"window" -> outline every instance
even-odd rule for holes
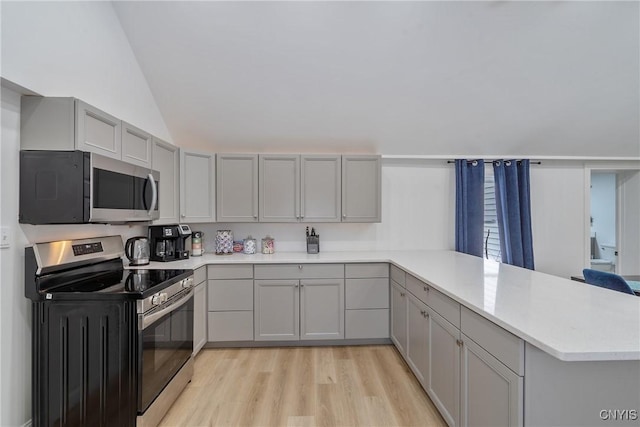
[[[484,257],[493,260],[500,262],[501,260],[500,240],[497,216],[495,192],[495,185],[492,165],[489,163],[485,170],[484,195]]]

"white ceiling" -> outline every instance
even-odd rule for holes
[[[116,2],[112,3],[172,136],[179,145],[216,151],[291,152],[374,152],[405,155],[439,155],[640,156],[640,37],[639,2],[180,2]]]

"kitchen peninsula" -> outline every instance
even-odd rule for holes
[[[465,425],[472,419],[489,419],[497,414],[481,409],[485,403],[499,401],[508,425],[604,425],[615,417],[618,425],[637,425],[640,388],[640,299],[634,297],[546,274],[449,251],[372,251],[362,252],[285,253],[223,256],[208,255],[170,263],[171,268],[198,268],[206,266],[214,272],[217,266],[242,265],[263,268],[266,264],[300,268],[317,264],[344,265],[346,270],[359,266],[390,265],[390,337],[449,425]],[[448,361],[455,372],[444,370],[447,381],[442,385],[439,366],[422,367],[416,356],[422,348],[429,363],[436,363],[438,358]],[[424,318],[429,341],[416,341],[417,318]],[[152,263],[145,268],[168,268],[168,263]],[[422,308],[419,315],[412,307]]]

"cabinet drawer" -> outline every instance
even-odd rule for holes
[[[397,267],[391,264],[390,269],[390,275],[392,280],[393,280],[404,287],[406,286],[406,279],[405,281],[406,274],[404,271]]]
[[[371,310],[346,310],[345,315],[345,339],[351,339],[380,338],[389,338],[389,309],[373,309]]]
[[[346,279],[345,293],[346,303],[345,302],[346,309],[376,309],[389,308],[389,280],[386,278],[370,278],[366,279]]]
[[[197,285],[206,280],[207,278],[207,267],[204,266],[194,270],[194,284]]]
[[[517,374],[523,377],[524,373],[524,341],[492,322],[462,306],[461,315],[461,331]]]
[[[275,265],[255,265],[255,279],[302,279],[325,278],[344,278],[344,264],[277,264]]]
[[[214,311],[253,310],[253,280],[249,279],[237,279],[233,280],[208,280],[208,311]]]
[[[423,303],[428,304],[428,298],[430,286],[424,282],[409,274],[406,274],[406,288]]]
[[[368,263],[364,264],[345,264],[345,278],[384,278],[389,277],[389,265],[385,263]]]
[[[435,289],[429,286],[429,295],[427,304],[439,314],[451,323],[458,328],[460,328],[460,304],[454,300]]]
[[[207,275],[208,279],[249,279],[253,278],[253,265],[249,264],[250,265],[209,265],[207,268]]]
[[[221,341],[253,341],[253,311],[228,311],[226,312],[208,312],[208,341],[212,342]]]

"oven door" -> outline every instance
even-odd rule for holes
[[[159,218],[158,201],[159,181],[160,177],[159,172],[124,162],[91,153],[90,168],[90,186],[89,190],[90,198],[90,222],[114,222],[147,221]]]
[[[138,413],[143,414],[174,376],[191,357],[193,350],[193,327],[194,313],[193,290],[190,290],[185,296],[167,306],[149,315],[139,315],[138,330]]]

